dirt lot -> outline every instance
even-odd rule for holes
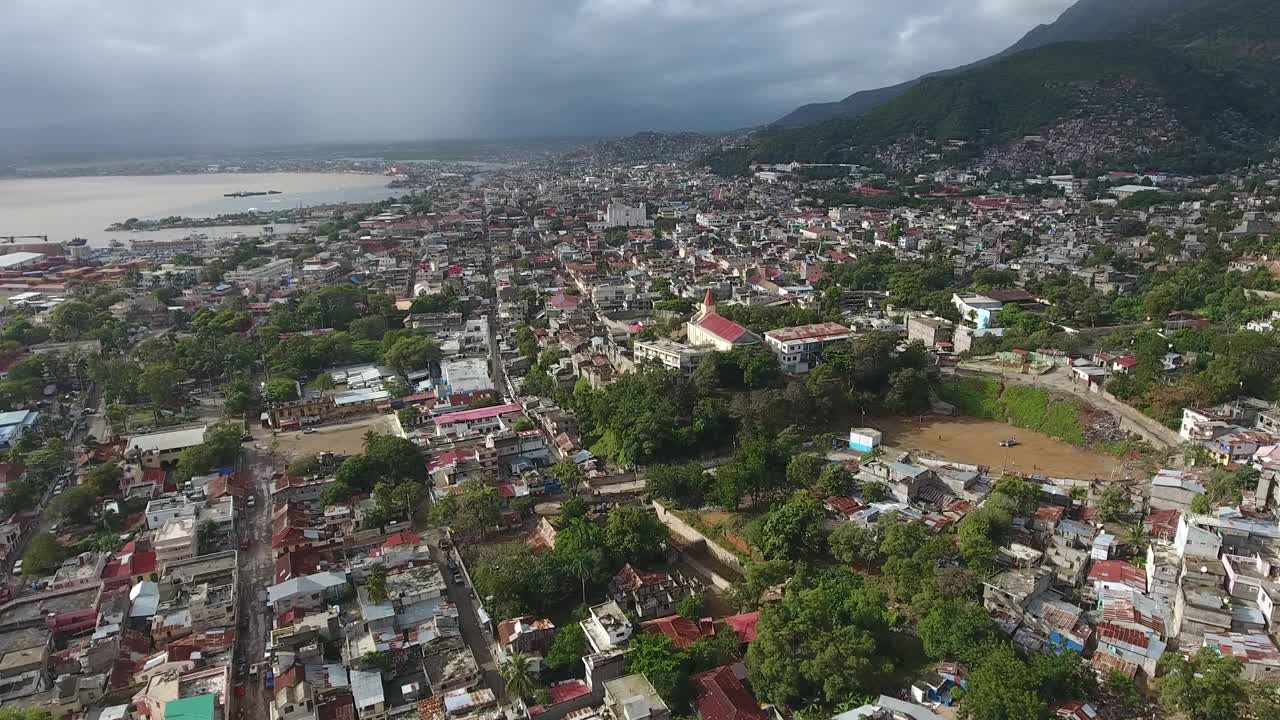
[[[355,422],[318,427],[315,432],[309,434],[299,431],[278,433],[279,449],[281,453],[291,457],[328,451],[348,455],[363,452],[363,439],[366,432],[371,431],[378,434],[390,434],[396,431],[397,422],[394,415],[385,414],[365,417]],[[257,436],[264,447],[272,440],[269,431],[260,431]]]
[[[1109,479],[1120,467],[1119,461],[1112,457],[1068,444],[1031,431],[992,421],[970,418],[948,417],[926,417],[921,423],[913,419],[881,420],[874,425],[884,433],[883,442],[893,448],[916,450],[963,463],[989,466],[994,470],[1005,468],[1012,472],[1081,479]],[[1004,439],[1014,439],[1019,443],[1016,447],[1004,448],[998,445]]]
[[[715,540],[726,546],[731,550],[749,555],[753,552],[749,542],[735,531],[745,519],[741,514],[724,511],[708,511],[697,513],[700,522],[707,528],[723,527],[723,533]],[[706,533],[710,535],[715,533]]]

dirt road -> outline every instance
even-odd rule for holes
[[[254,509],[247,509],[240,526],[241,534],[249,538],[249,549],[239,552],[240,603],[238,625],[239,657],[246,659],[248,666],[261,662],[272,622],[259,598],[259,592],[274,584],[274,569],[271,550],[270,501],[270,483],[275,464],[269,453],[257,450],[252,443],[246,443],[241,472],[249,473],[249,487],[256,497]],[[257,676],[243,678],[247,691],[241,701],[247,720],[264,720],[269,714],[267,705],[270,694],[263,688],[263,678],[260,672]]]
[[[918,450],[961,463],[989,466],[994,473],[1004,469],[1012,472],[1078,479],[1110,479],[1122,466],[1116,458],[1071,445],[1032,431],[1017,428],[1007,424],[974,418],[927,416],[921,421],[897,419],[877,420],[874,425],[883,432],[885,445],[906,450]],[[1017,440],[1018,444],[1010,448],[1001,447],[1000,442],[1007,439]]]

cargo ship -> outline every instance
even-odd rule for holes
[[[238,198],[282,194],[282,191],[271,190],[266,191],[243,191],[228,193],[224,194],[224,197],[231,197]]]

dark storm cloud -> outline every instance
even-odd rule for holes
[[[982,57],[1008,45],[1037,23],[1051,21],[1071,0],[442,0],[218,0],[0,0],[0,98],[0,144],[15,138],[72,136],[78,142],[105,143],[130,141],[227,143],[629,132],[640,129],[724,129],[766,122],[805,102],[835,100],[855,90],[881,86]]]

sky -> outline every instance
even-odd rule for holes
[[[1072,0],[441,0],[0,0],[0,98],[0,146],[65,144],[69,146],[278,144],[300,142],[624,134],[642,130],[725,130],[771,122],[803,103],[837,100],[857,90],[879,87],[975,60],[1003,49],[1037,24],[1053,21]]]

